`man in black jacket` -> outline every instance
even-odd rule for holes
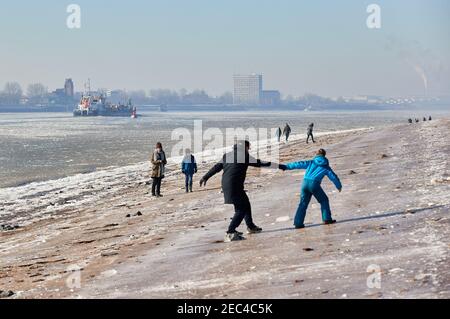
[[[249,199],[244,189],[244,184],[248,167],[267,167],[272,166],[270,162],[263,162],[254,158],[249,155],[250,143],[247,141],[242,141],[235,145],[233,149],[230,153],[225,154],[221,162],[217,163],[200,181],[200,186],[206,185],[207,181],[213,176],[223,170],[222,183],[222,189],[224,194],[225,204],[233,204],[235,208],[235,214],[229,226],[225,240],[227,242],[245,239],[242,233],[235,231],[244,219],[248,228],[248,234],[259,233],[263,230],[254,224],[252,217],[251,206]]]
[[[290,126],[289,126],[287,122],[286,125],[283,131],[283,136],[284,134],[286,138],[286,142],[288,142],[289,138],[290,135],[292,131]]]

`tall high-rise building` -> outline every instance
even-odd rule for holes
[[[65,80],[64,91],[66,96],[73,97],[74,95],[74,84],[71,78]]]
[[[252,74],[250,75],[234,75],[234,104],[239,105],[259,105],[262,97],[263,79],[262,75],[258,74]]]

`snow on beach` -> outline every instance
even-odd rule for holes
[[[246,236],[247,240],[231,244],[223,243],[223,236],[234,208],[223,204],[223,196],[220,192],[220,174],[210,180],[206,188],[195,187],[194,193],[185,194],[182,190],[183,179],[177,174],[179,157],[171,159],[169,176],[164,185],[164,198],[148,197],[148,186],[136,183],[147,181],[148,162],[132,168],[113,169],[86,175],[91,177],[85,184],[98,182],[113,186],[97,202],[81,204],[79,208],[63,210],[51,218],[9,231],[1,231],[0,258],[0,286],[15,293],[12,298],[278,298],[448,298],[449,269],[448,265],[449,223],[448,141],[449,120],[437,120],[432,122],[383,128],[318,137],[317,143],[306,145],[301,135],[279,149],[282,162],[308,158],[321,146],[327,149],[332,167],[340,177],[345,189],[339,194],[330,182],[325,179],[323,186],[330,199],[333,215],[339,222],[332,226],[322,226],[319,205],[313,200],[305,221],[306,228],[297,232],[292,226],[292,218],[298,203],[303,172],[284,172],[268,169],[249,169],[246,184],[256,222],[265,229],[261,234]],[[66,285],[74,268],[81,271],[81,287],[75,289]],[[367,279],[378,268],[381,276],[381,288],[370,288]],[[199,177],[209,168],[208,164],[200,167]],[[56,187],[48,195],[59,192]],[[39,218],[49,216],[49,211]]]
[[[149,175],[150,165],[149,161],[129,166],[115,167],[90,173],[74,175],[59,179],[33,183],[16,187],[0,189],[0,224],[27,225],[37,220],[49,218],[66,210],[80,208],[90,205],[132,187],[147,183],[150,179]],[[209,164],[219,160],[232,146],[223,148],[207,149],[200,153],[194,154],[200,164]],[[263,139],[256,142],[252,140],[252,154],[266,154],[265,150],[269,148],[276,148],[278,145],[276,137],[271,139]],[[179,177],[178,166],[184,156],[173,156],[168,159],[166,178],[170,181]],[[316,137],[368,130],[371,128],[355,129],[316,133]],[[306,139],[306,134],[297,134],[290,137],[290,142]]]

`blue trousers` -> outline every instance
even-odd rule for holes
[[[305,179],[303,183],[301,193],[301,200],[297,210],[294,222],[294,226],[300,226],[304,225],[304,221],[306,214],[307,209],[313,195],[321,205],[322,217],[322,221],[327,221],[332,220],[331,211],[328,198],[321,186],[319,182]]]
[[[185,174],[185,183],[186,189],[192,189],[193,183],[193,174]]]

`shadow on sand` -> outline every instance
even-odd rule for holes
[[[420,213],[435,209],[437,209],[447,206],[445,205],[436,205],[424,208],[410,209],[402,211],[392,212],[388,212],[384,214],[364,216],[340,220],[339,219],[337,223],[339,224],[352,222],[366,220],[371,220],[391,217],[395,216],[413,214]],[[294,227],[288,227],[286,228],[276,229],[264,231],[264,233],[281,232],[285,231],[294,230]],[[306,228],[311,228],[316,227],[323,226],[323,224],[310,224],[312,225],[306,225],[305,229]]]

